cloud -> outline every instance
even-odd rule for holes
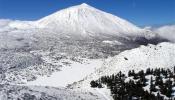
[[[7,26],[11,21],[12,20],[6,19],[0,19],[0,28],[3,27]]]
[[[169,40],[173,42],[175,42],[175,25],[167,25],[163,26],[152,30],[155,32],[161,37]]]

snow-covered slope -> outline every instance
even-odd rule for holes
[[[131,23],[123,19],[108,13],[102,11],[83,3],[83,4],[64,9],[52,14],[41,19],[36,22],[37,24],[40,28],[50,28],[61,34],[65,33],[84,36],[93,36],[117,35],[121,37],[125,35],[129,36],[138,35],[136,36],[141,36],[144,34],[140,32],[144,31]]]
[[[11,85],[13,86],[5,85],[0,85],[0,100],[106,100],[102,95],[94,91],[81,90],[81,89],[76,90],[61,88],[46,87],[36,86],[23,86]]]
[[[157,45],[154,45],[142,46],[139,48],[134,49],[125,51],[121,53],[122,54],[116,56],[108,63],[107,67],[114,68],[114,70],[110,70],[114,72],[121,70],[122,71],[131,70],[129,69],[139,70],[147,68],[167,68],[165,67],[169,68],[174,67],[175,63],[175,44],[168,43],[164,42],[166,43],[161,43]]]
[[[166,43],[161,43],[157,45],[153,45],[143,46],[131,50],[127,50],[112,58],[112,59],[103,63],[105,64],[94,73],[87,77],[77,85],[77,82],[75,85],[83,87],[88,87],[91,80],[95,80],[102,76],[106,75],[110,75],[116,73],[120,71],[124,72],[128,72],[129,70],[133,70],[137,71],[138,70],[144,70],[147,68],[173,68],[175,65],[175,44],[164,42]]]

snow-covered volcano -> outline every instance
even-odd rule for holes
[[[125,72],[133,69],[137,70],[144,69],[149,67],[153,68],[157,67],[164,68],[164,67],[171,68],[175,65],[175,45],[171,43],[162,43],[157,45],[139,46],[143,44],[154,43],[156,39],[156,43],[163,42],[158,39],[153,38],[155,34],[147,29],[142,29],[123,19],[90,6],[86,4],[82,4],[80,5],[71,7],[57,12],[36,21],[24,21],[0,20],[0,91],[0,100],[9,100],[7,98],[28,97],[34,97],[34,94],[38,98],[69,100],[78,100],[82,99],[93,100],[109,100],[105,94],[106,92],[95,90],[90,90],[90,81],[98,78],[104,75],[109,75],[121,71]],[[69,89],[60,89],[67,86],[85,88],[85,90]],[[34,85],[47,86],[45,87],[33,87],[27,85]],[[20,84],[26,85],[28,86],[15,86]],[[57,87],[57,89],[48,87],[53,86]],[[165,35],[159,35],[163,37]]]
[[[66,34],[64,33],[84,36],[104,36],[109,35],[126,36],[124,35],[131,36],[136,35],[138,36],[143,35],[142,30],[143,29],[141,29],[129,22],[123,19],[108,13],[102,11],[83,3],[83,4],[67,8],[68,9],[64,9],[45,17],[41,19],[36,22],[40,28],[48,28],[53,30],[61,34]]]

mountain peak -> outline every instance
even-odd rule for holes
[[[89,37],[95,36],[117,35],[121,35],[120,33],[124,34],[128,34],[130,35],[135,33],[139,33],[137,32],[141,29],[137,27],[131,23],[123,19],[113,15],[97,9],[85,3],[82,3],[82,4],[67,8],[68,9],[64,9],[45,17],[37,21],[37,25],[41,28],[51,28],[52,30],[56,30],[56,32],[61,33],[67,33],[72,35],[73,34],[87,36],[91,36]]]
[[[95,8],[85,3],[83,3],[81,4],[74,7],[76,7],[81,9],[82,8]]]
[[[85,3],[81,3],[83,4],[80,4],[80,6],[89,6],[89,5]]]

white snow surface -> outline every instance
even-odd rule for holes
[[[49,77],[47,76],[41,77],[41,76],[36,79],[36,80],[28,82],[27,85],[32,85],[43,86],[60,87],[66,87],[68,85],[83,79],[85,77],[91,73],[92,73],[97,69],[100,67],[101,67],[102,61],[103,63],[102,59],[97,59],[99,60],[92,60],[87,63],[83,63],[83,64],[76,62],[70,62],[73,63],[69,66],[63,67],[60,69],[62,71],[55,72],[50,76]]]
[[[111,44],[115,44],[122,45],[122,43],[118,41],[114,40],[116,41],[105,40],[101,42],[104,42],[102,43]]]
[[[95,73],[93,73],[85,78],[84,77],[84,81],[82,81],[76,84],[71,85],[74,87],[76,87],[89,88],[90,86],[90,84],[89,84],[91,80],[96,80],[102,76],[109,75],[111,75],[119,72],[120,71],[121,71],[127,74],[128,71],[131,70],[136,70],[134,71],[140,70],[144,70],[148,68],[173,68],[175,65],[175,44],[166,42],[156,45],[140,46],[141,47],[130,50],[127,50],[112,58],[109,58],[112,60],[109,60],[103,63],[102,67],[98,68]]]
[[[12,30],[25,31],[33,29],[33,32],[37,32],[41,30],[47,30],[47,31],[61,35],[65,35],[68,37],[71,35],[75,36],[90,37],[99,37],[97,36],[103,37],[116,36],[125,38],[130,37],[142,37],[151,38],[155,36],[152,32],[145,29],[142,29],[133,24],[126,20],[114,15],[105,12],[83,3],[79,5],[67,8],[56,12],[52,14],[38,20],[34,21],[26,21],[12,20],[0,19],[0,32],[2,32]]]
[[[19,86],[11,85],[13,86],[5,85],[3,86],[5,87],[1,87],[0,96],[0,100],[11,100],[9,99],[16,100],[20,100],[18,99],[24,100],[25,97],[25,100],[108,100],[104,98],[104,96],[97,92],[93,90],[89,90],[75,89],[68,89],[59,87],[59,88],[50,87],[34,86]],[[32,98],[33,97],[35,98]]]
[[[143,36],[143,30],[129,22],[123,19],[108,13],[102,11],[83,3],[83,4],[67,8],[68,9],[64,9],[45,17],[41,19],[36,22],[36,26],[40,26],[38,27],[43,28],[51,29],[62,34],[66,33],[71,34],[85,36],[90,36],[109,35],[115,35],[122,36],[127,35],[132,36],[134,35],[139,36]]]
[[[59,11],[55,13],[45,17],[37,21],[16,21],[0,19],[0,38],[1,42],[0,44],[0,48],[14,49],[23,48],[37,41],[41,38],[41,40],[45,38],[52,37],[58,37],[54,34],[70,34],[68,35],[89,36],[91,37],[96,36],[100,37],[107,36],[117,36],[127,38],[128,36],[132,36],[136,37],[141,36],[148,37],[152,37],[155,35],[147,29],[142,29],[123,19],[108,13],[102,11],[83,3],[83,4],[65,9]],[[133,69],[138,70],[145,69],[149,67],[154,68],[170,68],[175,66],[175,44],[169,43],[160,43],[162,44],[154,45],[143,46],[134,49],[125,51],[116,56],[112,58],[109,58],[104,61],[104,63],[102,59],[90,60],[88,63],[90,64],[85,63],[71,62],[70,66],[65,66],[61,68],[61,71],[55,72],[49,76],[38,77],[35,81],[28,82],[26,85],[48,86],[59,87],[65,87],[68,85],[74,83],[73,85],[71,86],[86,88],[90,89],[90,81],[95,80],[105,75],[110,75],[119,72],[119,71],[126,72]],[[155,30],[160,36],[165,37],[173,42],[175,39],[174,35],[174,26],[167,26]],[[105,89],[101,89],[96,91],[101,93],[99,94],[103,94],[105,98],[110,96]],[[116,43],[122,45],[119,41],[104,40],[103,43],[110,44]],[[28,62],[35,60],[32,54]],[[43,42],[43,47],[50,46],[47,43]],[[22,58],[19,55],[20,60],[24,61],[26,57]],[[41,37],[37,40],[36,36]],[[50,59],[45,59],[49,62]],[[18,62],[18,58],[15,62]],[[75,83],[74,82],[79,82]]]

